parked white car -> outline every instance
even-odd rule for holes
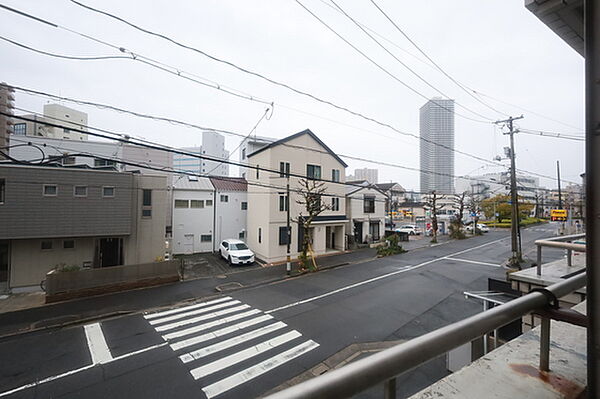
[[[255,256],[254,254],[243,241],[235,239],[227,239],[222,241],[219,248],[221,257],[227,260],[230,265],[235,265],[250,264],[255,261]]]
[[[394,230],[396,231],[394,232],[400,232],[407,233],[410,235],[417,235],[421,234],[421,232],[419,228],[415,225],[404,225]]]
[[[479,224],[478,222],[477,226],[477,230],[478,230],[484,233],[489,232],[489,227],[483,224]],[[473,224],[469,224],[471,225],[466,226],[466,231],[469,232],[473,232]]]

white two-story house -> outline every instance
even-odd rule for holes
[[[358,243],[376,242],[384,235],[385,227],[385,217],[386,195],[375,186],[366,181],[357,181],[347,187],[346,204],[346,213],[349,219],[348,228],[348,233],[354,237],[354,241]]]
[[[296,258],[300,249],[304,232],[299,230],[298,218],[301,213],[307,214],[306,210],[296,201],[302,197],[298,194],[300,176],[344,183],[346,163],[338,156],[309,129],[303,131],[271,143],[248,155],[248,170],[246,178],[250,187],[248,195],[247,242],[258,258],[270,263],[285,260],[287,249],[287,216],[286,185],[288,178],[290,186],[291,256]],[[313,252],[317,255],[328,252],[344,250],[347,223],[345,199],[346,190],[344,185],[325,181],[326,194],[320,199],[331,204],[331,209],[323,212],[313,221],[311,231]],[[277,173],[257,169],[256,167],[277,171]]]

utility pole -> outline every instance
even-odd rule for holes
[[[562,194],[561,189],[560,170],[560,165],[558,159],[557,162],[557,171],[558,191],[558,200],[559,202],[558,209],[563,209],[562,204]]]
[[[521,254],[519,223],[518,202],[518,198],[516,174],[516,167],[514,145],[514,135],[517,131],[513,130],[513,121],[524,118],[522,114],[520,117],[510,117],[507,119],[494,122],[496,124],[508,124],[509,132],[503,134],[510,136],[510,159],[511,165],[510,169],[511,175],[510,177],[511,195],[511,248],[512,256],[509,262],[512,266],[516,266],[520,268]]]
[[[286,190],[286,199],[287,221],[287,239],[286,260],[286,271],[289,276],[291,273],[291,237],[290,214],[290,180],[289,169],[286,174],[287,179]]]

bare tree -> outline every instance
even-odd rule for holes
[[[459,194],[452,196],[452,206],[456,212],[455,217],[451,222],[450,229],[451,227],[451,237],[457,239],[461,239],[465,238],[463,230],[463,219],[466,206],[465,200],[467,193],[466,191]]]
[[[471,193],[469,196],[468,207],[469,205],[469,210],[471,214],[475,215],[473,221],[473,235],[477,235],[477,227],[479,219],[479,214],[481,211],[481,197],[475,193]]]
[[[437,201],[445,197],[442,195],[438,195],[434,189],[427,199],[425,206],[430,210],[430,213],[432,232],[433,237],[431,241],[433,243],[437,243],[438,222],[437,215],[439,209],[437,205]]]
[[[311,229],[313,221],[323,212],[331,209],[331,205],[323,201],[321,197],[326,194],[326,186],[324,182],[310,179],[300,179],[299,184],[300,188],[299,193],[300,197],[295,202],[302,206],[298,218],[293,221],[297,222],[302,230],[303,234],[301,253],[299,257],[302,270],[318,270],[312,249],[312,236]]]

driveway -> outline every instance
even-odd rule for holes
[[[196,253],[198,254],[182,255],[175,256],[183,259],[184,280],[223,275],[229,274],[233,272],[244,270],[260,269],[261,268],[260,264],[256,262],[250,265],[240,266],[230,266],[227,261],[220,257],[218,253]]]

